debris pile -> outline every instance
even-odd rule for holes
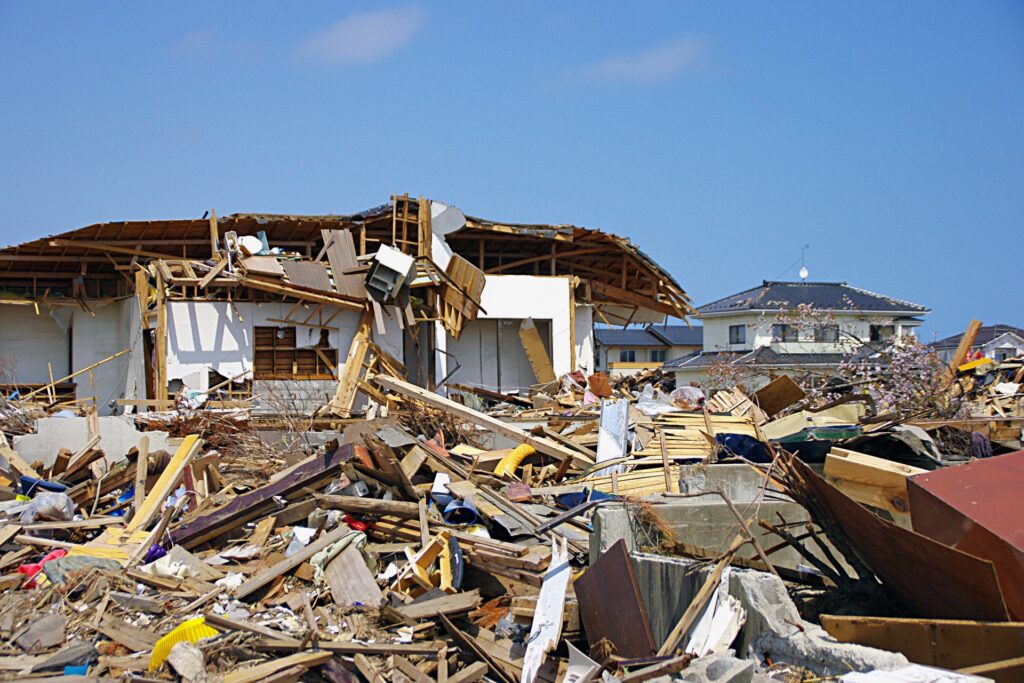
[[[7,284],[14,306],[86,327],[102,315],[123,326],[129,347],[60,373],[46,366],[48,381],[5,382],[0,407],[0,679],[161,681],[502,681],[507,683],[665,680],[800,681],[1020,680],[1024,672],[1024,547],[1019,520],[1024,509],[1022,360],[967,359],[968,340],[947,365],[900,395],[879,388],[894,372],[876,362],[863,382],[832,378],[814,388],[780,373],[754,391],[738,385],[705,392],[657,366],[617,377],[583,361],[595,319],[619,324],[693,313],[686,295],[670,277],[623,238],[570,226],[508,225],[467,217],[453,207],[397,194],[389,205],[351,216],[238,216],[217,220],[106,224],[13,248],[18,264],[51,258],[61,290]],[[99,272],[62,271],[78,257]]]

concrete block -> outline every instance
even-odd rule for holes
[[[696,498],[680,498],[652,497],[653,510],[670,528],[676,540],[695,546],[715,551],[723,551],[737,531],[737,518],[719,496],[708,496]],[[597,509],[593,517],[593,530],[590,543],[590,558],[592,562],[620,539],[624,539],[630,552],[655,549],[656,531],[638,520],[627,504],[615,505],[607,504]],[[760,518],[777,520],[780,513],[788,522],[806,521],[809,517],[806,511],[796,503],[788,500],[763,500],[757,510]],[[772,555],[772,563],[795,570],[805,562],[794,549],[786,547]],[[775,545],[779,539],[769,532],[754,524],[752,530],[765,548]],[[754,510],[750,502],[735,502],[741,514],[753,514]],[[754,558],[757,551],[748,544],[738,552],[741,557]]]
[[[676,675],[675,680],[696,683],[712,682],[717,683],[752,683],[755,667],[755,661],[736,658],[732,649],[724,652],[716,653],[693,660],[687,668]]]
[[[36,433],[14,437],[13,448],[28,462],[41,461],[46,468],[52,465],[60,448],[66,448],[75,451],[85,446],[88,441],[87,419],[83,417],[49,417],[36,420]],[[132,416],[103,416],[99,418],[100,447],[110,464],[122,460],[130,449],[137,446],[143,433],[135,428]],[[144,432],[149,438],[149,452],[160,450],[174,451],[168,444],[168,433],[163,431]]]
[[[723,492],[735,503],[754,501],[760,499],[765,480],[759,473],[746,464],[720,464],[704,465],[682,466],[680,476],[680,493],[693,493],[718,490]]]
[[[891,670],[907,665],[907,660],[902,654],[836,641],[819,626],[803,620],[781,581],[772,574],[745,569],[729,568],[729,593],[739,601],[747,613],[746,621],[735,644],[740,656],[764,663],[769,656],[773,662],[789,663],[805,667],[820,676],[840,675],[850,671]],[[632,558],[640,590],[656,642],[660,644],[681,616],[703,583],[710,569],[688,560],[635,553]]]

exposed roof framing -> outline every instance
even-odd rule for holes
[[[466,216],[465,226],[444,236],[453,251],[489,274],[572,275],[581,278],[592,303],[645,309],[684,319],[695,312],[688,296],[674,278],[628,240],[609,233],[568,225],[513,224]],[[210,258],[210,219],[198,219],[109,222],[90,226],[0,249],[0,284],[29,281],[33,283],[66,282],[80,276],[96,280],[121,278],[135,261]],[[389,203],[350,215],[309,215],[237,214],[215,219],[219,234],[253,235],[265,230],[271,245],[315,257],[323,243],[321,230],[351,229],[360,253],[374,251],[379,243],[416,247],[419,201],[402,194]]]

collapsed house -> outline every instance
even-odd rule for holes
[[[671,276],[627,240],[600,231],[568,226],[510,224],[469,217],[452,205],[403,195],[384,205],[350,216],[236,215],[220,218],[102,223],[0,250],[0,346],[4,360],[4,394],[31,395],[44,387],[56,404],[81,405],[91,401],[101,414],[168,409],[175,399],[201,401],[212,391],[220,405],[309,412],[328,405],[327,414],[346,417],[365,409],[365,369],[383,369],[431,389],[456,384],[488,391],[515,392],[579,369],[589,375],[594,369],[593,324],[659,321],[670,315],[684,318],[693,311],[686,293]]]

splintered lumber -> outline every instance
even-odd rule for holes
[[[189,435],[184,439],[169,463],[143,501],[127,526],[129,530],[133,531],[146,528],[153,520],[162,508],[164,502],[177,486],[185,469],[202,446],[204,442],[196,435]]]
[[[845,449],[833,447],[825,458],[824,473],[826,480],[848,496],[860,503],[887,511],[903,526],[909,527],[909,515],[910,509],[907,488],[907,477],[926,472],[922,469]]]
[[[982,621],[846,616],[821,614],[820,621],[822,627],[840,642],[859,644],[903,653],[911,662],[948,669],[958,669],[1018,657],[1024,654],[1024,622],[990,622]]]
[[[328,546],[336,542],[353,531],[346,524],[336,528],[292,555],[283,559],[259,574],[247,580],[234,591],[234,597],[240,600],[251,595],[272,582],[278,577],[294,569]]]
[[[0,445],[0,453],[8,462],[10,466],[22,474],[38,479],[43,477],[13,449],[5,445]]]
[[[557,379],[553,369],[552,363],[544,347],[543,342],[532,318],[528,318],[522,321],[519,332],[520,340],[538,382],[544,384],[553,382]]]
[[[705,458],[714,454],[714,434],[723,433],[744,434],[758,439],[757,431],[752,417],[727,414],[706,413],[698,411],[679,411],[656,416],[653,421],[656,438],[651,440],[645,448],[634,452],[635,457],[655,456],[662,457],[661,440],[664,436],[665,454],[669,457],[682,457]]]
[[[669,466],[667,478],[669,487],[666,489],[666,479],[665,470],[658,468],[637,469],[631,472],[614,475],[590,476],[585,478],[574,480],[573,484],[586,486],[591,489],[611,494],[616,487],[620,495],[641,496],[657,493],[678,493],[681,470],[680,466]],[[542,495],[546,494],[546,489],[542,487],[533,490],[534,495]],[[561,487],[549,487],[555,490]]]
[[[275,496],[291,500],[306,496],[305,489],[318,489],[336,477],[342,464],[354,456],[354,446],[344,445],[332,453],[316,455],[292,470],[287,475],[251,492],[238,496],[225,506],[185,524],[170,533],[174,541],[188,550],[240,526],[277,508]]]
[[[301,667],[303,670],[324,664],[334,656],[331,651],[298,653],[266,662],[255,666],[238,669],[225,675],[223,679],[223,683],[259,683],[266,680],[277,673],[295,667]]]
[[[445,411],[473,424],[493,431],[507,437],[529,445],[539,452],[554,458],[560,461],[570,459],[580,466],[585,467],[594,464],[592,460],[578,452],[545,439],[535,437],[523,430],[445,398],[405,381],[379,374],[374,376],[373,381],[382,387],[409,398],[414,399]]]

